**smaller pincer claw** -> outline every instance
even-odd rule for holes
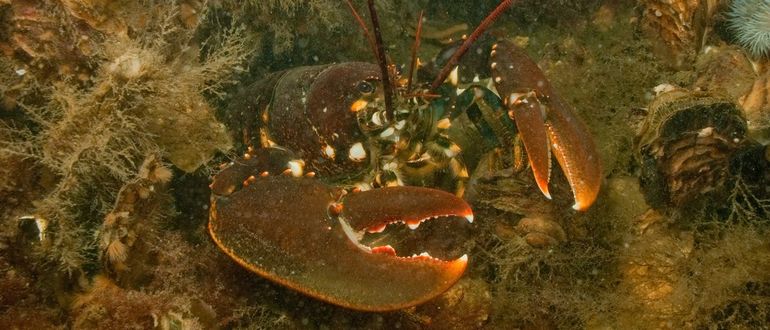
[[[504,102],[509,110],[508,114],[515,122],[524,145],[538,186],[546,197],[550,198],[549,186],[551,167],[551,155],[555,156],[571,187],[575,199],[574,210],[585,211],[592,205],[597,197],[603,178],[601,162],[595,143],[587,127],[575,113],[571,106],[553,88],[535,62],[521,49],[509,41],[500,41],[490,60],[495,64],[492,70],[497,90],[504,98]]]

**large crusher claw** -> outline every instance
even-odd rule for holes
[[[221,190],[213,189],[209,228],[209,233],[220,249],[242,266],[270,280],[318,299],[349,308],[366,311],[386,311],[408,307],[427,301],[448,289],[462,276],[467,264],[467,255],[447,262],[424,254],[411,257],[398,257],[391,247],[368,247],[358,242],[365,231],[374,232],[381,231],[388,223],[401,222],[414,227],[424,220],[442,216],[460,216],[472,221],[472,211],[465,201],[447,192],[419,187],[395,187],[348,193],[306,176],[275,175],[255,176],[245,169],[246,165],[242,163],[222,171],[214,180],[214,187],[228,187]],[[261,173],[260,169],[253,163],[252,172]]]

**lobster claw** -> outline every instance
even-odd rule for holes
[[[509,112],[510,117],[515,120],[521,139],[525,147],[536,182],[544,195],[550,199],[548,184],[550,180],[551,152],[555,155],[572,189],[575,200],[574,209],[581,211],[587,210],[594,202],[600,189],[602,178],[601,162],[592,137],[587,127],[574,113],[570,106],[553,90],[545,76],[534,61],[519,48],[509,41],[502,41],[493,47],[491,58],[492,75],[497,89]]]
[[[551,150],[548,136],[545,124],[545,114],[546,108],[537,98],[534,92],[526,93],[514,93],[507,97],[504,102],[508,108],[508,114],[510,118],[515,120],[520,137],[525,147],[530,164],[536,183],[543,194],[549,199],[551,199],[548,185],[550,180],[551,160]]]
[[[398,257],[391,248],[370,248],[358,242],[364,231],[373,228],[384,228],[388,223],[402,221],[408,224],[439,216],[463,216],[471,220],[471,209],[465,201],[449,193],[432,189],[416,187],[391,187],[362,192],[344,193],[313,178],[282,175],[256,177],[243,186],[238,185],[248,173],[237,166],[223,170],[215,179],[216,187],[229,187],[235,184],[239,189],[224,189],[224,195],[213,189],[209,228],[210,235],[221,250],[242,266],[270,280],[315,298],[353,309],[368,311],[388,311],[412,306],[431,299],[451,287],[462,276],[467,264],[467,256],[446,262],[426,255],[410,257]]]

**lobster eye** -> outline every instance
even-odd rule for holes
[[[370,94],[374,92],[375,88],[372,84],[367,81],[362,81],[358,83],[356,87],[359,92],[363,94]]]

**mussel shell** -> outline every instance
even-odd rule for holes
[[[723,193],[732,157],[745,141],[748,128],[744,114],[737,104],[725,97],[704,92],[676,89],[659,95],[650,105],[648,114],[636,139],[636,150],[641,169],[640,183],[649,203],[655,208],[670,207],[683,207],[705,195],[718,196]]]

